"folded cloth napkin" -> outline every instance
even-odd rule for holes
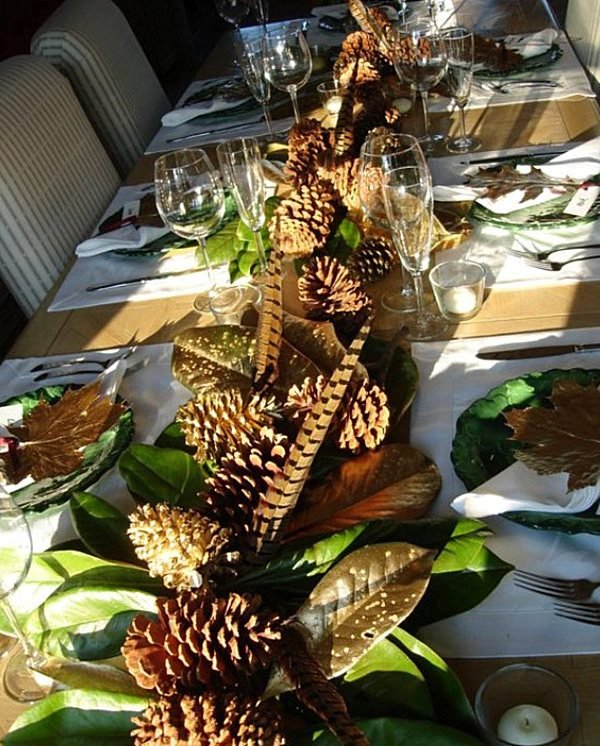
[[[180,125],[197,117],[210,114],[214,114],[237,107],[251,100],[251,97],[229,101],[217,96],[210,101],[202,102],[192,106],[184,106],[168,112],[163,116],[161,121],[164,126],[171,127]]]
[[[88,257],[119,249],[128,250],[139,249],[153,241],[166,235],[170,230],[166,227],[139,226],[127,225],[116,230],[87,239],[78,245],[75,252],[77,256]]]
[[[501,514],[510,511],[538,511],[558,513],[577,513],[588,509],[594,504],[600,495],[600,484],[567,493],[568,474],[564,473],[549,475],[539,475],[520,461],[516,462],[471,492],[456,497],[450,504],[456,511],[468,517],[475,518]]]
[[[504,43],[507,48],[519,53],[524,58],[532,57],[543,53],[549,49],[556,40],[559,34],[558,30],[552,28],[548,28],[534,33],[518,35],[508,35],[504,37]]]

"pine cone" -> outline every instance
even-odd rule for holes
[[[372,34],[362,31],[358,31],[348,35],[342,44],[341,50],[334,65],[334,75],[341,85],[347,86],[353,74],[354,64],[358,59],[358,68],[356,74],[356,84],[361,85],[367,82],[380,81],[383,74],[389,71],[391,62],[380,52],[378,40]]]
[[[367,238],[349,257],[346,265],[351,275],[363,284],[370,283],[380,279],[387,275],[399,262],[398,254],[390,242],[382,238]]]
[[[356,453],[366,449],[375,449],[383,440],[389,427],[390,413],[385,392],[375,383],[368,381],[352,381],[348,388],[344,397],[344,405],[338,408],[335,419],[336,444],[342,449],[351,451]]]
[[[303,276],[298,280],[298,290],[300,299],[307,312],[307,317],[316,320],[342,321],[346,320],[356,323],[365,318],[372,308],[372,301],[362,288],[359,282],[352,278],[346,267],[333,257],[325,256],[313,258],[305,268]]]
[[[321,398],[326,382],[324,376],[319,375],[316,380],[306,377],[301,386],[295,384],[289,389],[287,400],[285,406],[292,420],[301,424],[305,417],[314,407],[317,401]]]
[[[218,692],[208,691],[199,696],[189,695],[176,695],[169,698],[163,697],[149,706],[140,717],[131,718],[136,727],[132,732],[135,746],[285,746],[286,740],[281,730],[281,718],[276,705],[271,701],[264,704],[252,697],[245,697],[229,692]]]
[[[222,391],[214,390],[201,394],[180,407],[176,414],[176,418],[185,437],[186,444],[197,448],[195,458],[201,462],[210,459],[219,462],[224,455],[240,444],[247,444],[263,427],[272,423],[272,418],[268,413],[270,402],[264,398],[255,395],[246,403],[239,389],[228,389]]]
[[[352,212],[357,211],[361,209],[359,196],[358,183],[358,174],[360,163],[359,158],[347,157],[334,159],[326,165],[322,165],[319,169],[319,176],[321,180],[330,182],[338,193],[342,202],[347,209]]]
[[[157,598],[158,620],[153,621],[140,614],[135,616],[130,626],[122,650],[128,669],[140,687],[154,690],[163,695],[189,692],[213,685],[220,688],[224,685],[241,687],[249,676],[271,665],[274,650],[280,638],[280,618],[270,611],[260,608],[262,601],[260,595],[231,593],[225,598],[216,597],[206,586],[199,591],[185,591],[174,598]]]
[[[296,187],[313,184],[318,181],[318,165],[323,155],[327,150],[327,136],[321,125],[317,120],[310,118],[305,118],[293,125],[288,138],[288,157],[284,171]]]
[[[209,480],[206,494],[204,512],[210,520],[233,529],[234,535],[233,543],[245,553],[252,552],[254,548],[252,528],[254,515],[258,505],[276,476],[283,468],[288,452],[288,440],[285,436],[276,434],[270,428],[263,428],[260,434],[247,444],[221,460],[219,472]]]
[[[139,507],[129,516],[130,524],[128,532],[138,557],[147,564],[151,575],[162,577],[166,587],[184,590],[198,586],[207,578],[236,560],[235,555],[227,555],[227,548],[231,540],[232,529],[222,528],[193,510],[184,510],[161,503],[156,506],[149,504]]]
[[[336,197],[330,183],[319,181],[310,186],[302,186],[295,190],[279,204],[269,225],[270,238],[285,254],[295,257],[305,257],[323,249],[329,237],[336,213]]]

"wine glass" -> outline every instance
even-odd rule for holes
[[[446,70],[446,52],[442,34],[432,19],[420,17],[399,27],[393,36],[393,59],[395,70],[399,77],[420,93],[423,108],[424,134],[419,140],[426,153],[432,152],[435,141],[443,136],[431,133],[427,103],[429,90],[441,80]]]
[[[478,139],[467,134],[464,110],[469,98],[473,75],[474,53],[474,41],[473,32],[462,25],[445,29],[442,32],[447,54],[447,82],[454,101],[460,111],[461,127],[461,136],[447,140],[447,149],[451,152],[461,153],[474,151],[482,145]]]
[[[254,234],[261,273],[266,271],[266,259],[264,246],[262,238],[262,229],[265,223],[265,187],[260,148],[255,138],[239,138],[220,143],[217,147],[217,154],[223,178],[233,197],[240,217],[244,223]]]
[[[447,327],[440,317],[426,310],[423,293],[423,273],[428,269],[432,244],[433,212],[433,196],[431,175],[424,161],[413,165],[392,168],[384,172],[382,188],[385,206],[395,245],[402,263],[411,274],[414,280],[417,302],[417,313],[408,329],[408,338],[414,340],[425,340],[437,338]]]
[[[205,263],[211,291],[216,285],[215,278],[206,249],[205,239],[218,227],[224,215],[225,203],[224,193],[219,173],[215,171],[210,160],[204,150],[189,148],[163,154],[155,162],[154,172],[155,198],[158,211],[166,226],[176,234],[184,238],[194,237],[198,242]]]
[[[16,590],[28,573],[32,556],[32,540],[28,524],[22,511],[9,494],[2,491],[0,495],[0,551],[2,571],[0,575],[0,607],[11,625],[20,644],[21,649],[13,653],[6,666],[3,680],[6,693],[18,702],[34,702],[47,696],[47,690],[41,687],[34,678],[33,671],[42,667],[46,657],[31,644],[9,601],[10,594]]]
[[[239,32],[240,23],[249,11],[249,0],[214,0],[215,8],[222,19],[234,25],[236,32]]]
[[[269,14],[269,7],[268,0],[251,0],[252,5],[254,13],[258,23],[262,25],[266,34],[267,29],[267,25]]]
[[[263,55],[264,73],[268,81],[278,90],[287,91],[291,98],[296,122],[300,121],[300,113],[298,103],[297,91],[307,83],[312,71],[312,60],[310,50],[303,32],[298,28],[287,27],[285,31],[272,31],[265,34],[263,40]]]
[[[246,83],[256,101],[261,107],[270,138],[273,136],[271,118],[268,105],[271,95],[271,90],[269,82],[264,75],[263,67],[262,42],[257,42],[245,44],[240,50],[238,61]]]
[[[379,227],[389,231],[390,229],[381,187],[385,169],[395,166],[411,165],[424,158],[417,139],[410,135],[389,133],[385,134],[369,133],[361,148],[359,160],[358,183],[358,192],[361,206],[366,215]],[[398,313],[413,312],[416,307],[415,293],[409,273],[401,265],[402,281],[400,289],[386,294],[382,297],[382,305],[386,310]]]

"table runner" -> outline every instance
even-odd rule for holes
[[[600,340],[600,328],[585,329],[413,344],[413,354],[419,370],[419,386],[411,417],[411,444],[434,460],[441,472],[443,483],[433,511],[438,516],[452,513],[449,505],[452,498],[467,491],[449,461],[456,420],[468,405],[502,382],[526,372],[556,368],[600,368],[600,352],[576,353],[562,356],[500,362],[479,360],[474,355],[481,348],[592,342]],[[441,655],[451,657],[479,657],[545,655],[599,652],[600,644],[597,627],[562,619],[554,615],[552,599],[517,588],[510,573],[484,602],[471,611],[429,626],[422,631],[424,641],[434,646]],[[489,547],[501,557],[523,569],[548,575],[554,571],[561,576],[600,579],[600,536],[572,535],[528,529],[496,516],[486,521],[496,533],[488,542]]]

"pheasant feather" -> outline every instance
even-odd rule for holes
[[[282,339],[283,327],[282,280],[282,252],[276,245],[271,252],[266,280],[263,286],[263,301],[257,331],[256,345],[254,359],[254,383],[260,382],[261,386],[273,383],[277,379],[278,371],[278,362]]]

